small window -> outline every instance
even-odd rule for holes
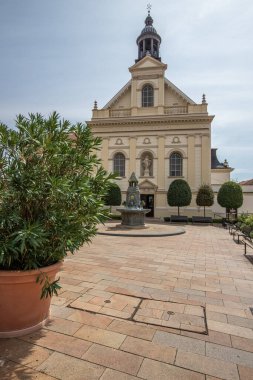
[[[125,158],[124,154],[120,153],[116,153],[114,157],[114,166],[113,171],[118,174],[118,176],[124,177],[125,175]]]
[[[142,90],[142,107],[153,107],[154,105],[154,91],[152,86],[150,85],[145,85]]]
[[[179,153],[172,153],[170,157],[170,176],[174,177],[178,176],[182,176],[182,155]]]

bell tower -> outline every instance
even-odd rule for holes
[[[153,26],[153,20],[150,14],[151,5],[149,3],[147,7],[148,11],[148,15],[145,20],[145,26],[141,33],[137,39],[136,42],[138,46],[138,59],[135,60],[135,63],[139,61],[147,55],[149,55],[158,60],[161,61],[161,59],[159,55],[159,51],[161,42],[161,38],[154,27]]]

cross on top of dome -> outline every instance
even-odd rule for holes
[[[161,40],[161,38],[154,27],[153,26],[153,19],[150,14],[151,7],[151,3],[147,5],[148,14],[145,20],[145,26],[142,31],[140,35],[137,39],[138,51],[138,59],[135,61],[137,62],[143,58],[147,55],[149,55],[156,59],[160,61],[161,59],[159,55],[159,51]]]

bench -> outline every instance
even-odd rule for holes
[[[188,217],[186,216],[171,215],[170,220],[170,222],[177,222],[188,223]]]
[[[204,223],[213,224],[213,220],[212,217],[195,216],[192,216],[192,224],[195,223]]]

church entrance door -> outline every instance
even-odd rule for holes
[[[142,207],[145,209],[151,209],[151,211],[145,215],[148,217],[154,217],[154,194],[141,194],[140,197],[142,199],[140,200],[145,202],[145,205]]]

